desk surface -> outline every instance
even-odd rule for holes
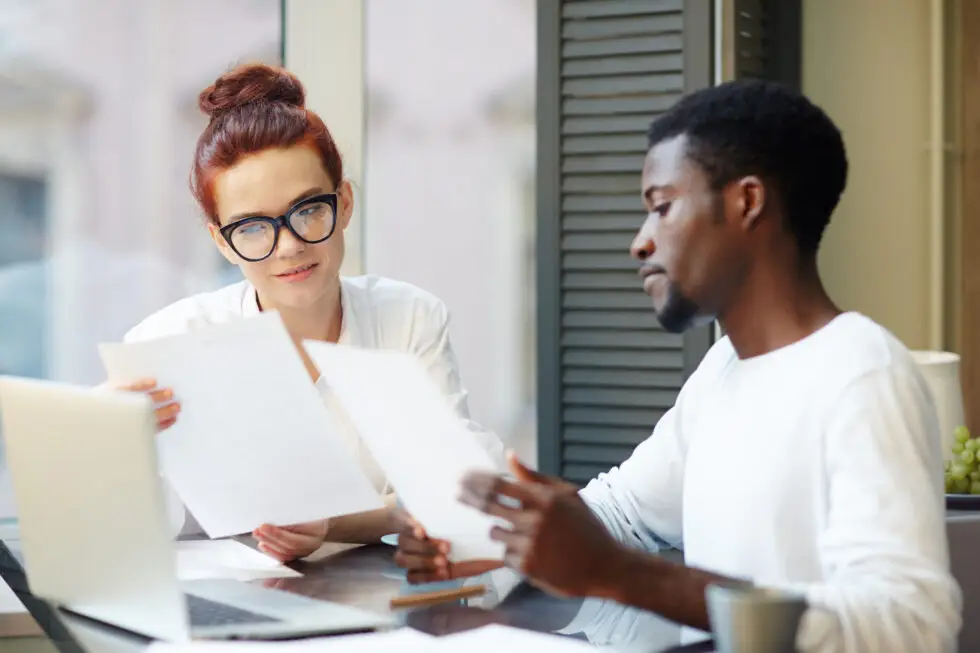
[[[395,613],[400,623],[433,635],[451,634],[494,623],[543,632],[556,632],[620,651],[639,652],[663,651],[677,645],[679,634],[677,626],[654,615],[608,602],[555,599],[525,584],[512,571],[499,570],[465,582],[484,583],[489,590],[486,596],[464,602]],[[316,561],[298,563],[294,566],[304,577],[261,581],[265,585],[311,597],[389,614],[389,600],[394,597],[428,589],[408,586],[400,569],[393,564],[393,548],[379,545],[345,550],[325,550]],[[139,653],[149,645],[147,639],[56,610],[29,594],[17,541],[0,542],[0,576],[14,589],[46,635],[61,653]],[[703,646],[683,650],[712,650]]]

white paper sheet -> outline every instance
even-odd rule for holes
[[[583,641],[563,636],[533,632],[501,625],[493,624],[454,635],[447,636],[439,640],[440,647],[445,647],[445,651],[465,651],[469,653],[499,653],[503,651],[532,651],[536,653],[584,653],[597,651],[595,647]]]
[[[452,560],[483,559],[503,559],[504,546],[488,537],[494,519],[459,503],[460,480],[467,471],[479,469],[495,470],[492,459],[460,421],[417,359],[406,353],[360,349],[305,340],[304,346],[394,488],[400,502],[426,529],[431,536],[450,541]]]
[[[459,634],[435,638],[407,628],[380,633],[273,642],[214,642],[200,641],[178,644],[154,643],[148,649],[148,653],[396,653],[457,653],[462,650],[471,653],[500,653],[504,651],[533,651],[537,653],[576,653],[595,652],[596,648],[582,641],[566,637],[532,632],[500,625],[490,625]]]
[[[438,649],[439,639],[408,628],[403,628],[388,632],[286,641],[266,642],[218,642],[198,641],[176,644],[158,642],[149,645],[147,653],[417,653],[428,653]]]
[[[182,335],[138,343],[100,345],[100,353],[111,381],[118,382],[154,377],[162,387],[172,387],[182,407],[177,423],[157,438],[162,471],[208,535],[215,538],[248,532],[264,523],[284,525],[384,507],[381,500],[335,427],[278,314],[272,312]]]
[[[177,542],[177,576],[182,580],[215,579],[231,579],[243,581],[271,578],[299,577],[303,575],[263,553],[234,540],[204,540]]]

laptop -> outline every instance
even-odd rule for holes
[[[147,396],[22,378],[0,377],[0,419],[18,509],[21,544],[31,593],[62,609],[152,638],[170,641],[197,639],[279,639],[375,630],[394,625],[394,618],[234,580],[177,580],[176,548],[167,514],[156,449],[156,426],[151,403]]]

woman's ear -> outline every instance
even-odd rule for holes
[[[230,263],[237,266],[240,262],[238,257],[221,234],[219,227],[212,222],[208,222],[207,226],[211,237],[215,245],[224,258]]]
[[[349,224],[352,217],[354,202],[353,188],[349,180],[345,179],[339,185],[337,190],[338,200],[338,207],[337,225],[341,230],[345,230]]]

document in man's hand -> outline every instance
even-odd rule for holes
[[[369,449],[392,483],[401,503],[423,526],[430,536],[450,541],[452,560],[503,559],[503,545],[490,539],[489,532],[495,520],[457,502],[461,478],[468,470],[494,470],[494,462],[452,410],[448,403],[415,356],[399,352],[368,350],[305,340],[303,345],[321,371],[330,389],[336,396]]]
[[[146,377],[156,378],[159,386],[172,388],[182,408],[176,423],[157,438],[163,473],[208,535],[216,538],[250,531],[264,523],[284,525],[384,507],[382,500],[367,479],[324,404],[278,314],[273,312],[176,336],[135,343],[100,345],[100,354],[111,381],[124,382]]]

